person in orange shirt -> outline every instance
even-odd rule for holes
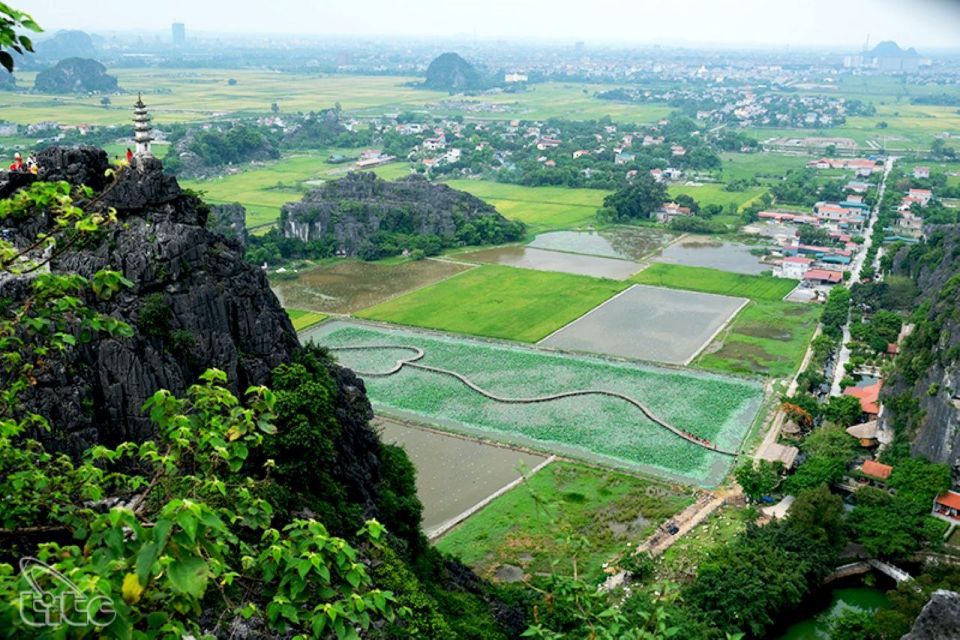
[[[24,165],[21,154],[19,152],[15,152],[14,160],[9,167],[9,171],[24,171]]]
[[[132,162],[134,154],[130,148],[127,148],[126,153],[126,158],[128,165],[133,163]]]

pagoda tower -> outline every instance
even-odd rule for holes
[[[150,143],[154,139],[151,133],[152,131],[151,118],[147,111],[146,106],[142,101],[142,97],[138,93],[138,100],[134,106],[134,114],[133,118],[135,133],[134,139],[136,146],[136,155],[139,157],[152,157],[151,147]]]

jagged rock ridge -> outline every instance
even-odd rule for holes
[[[399,232],[420,235],[436,235],[442,238],[453,238],[461,224],[480,218],[491,218],[498,226],[510,224],[491,205],[468,193],[456,190],[446,185],[432,183],[421,176],[412,176],[391,182],[378,178],[374,173],[353,172],[340,180],[328,182],[322,187],[309,193],[299,202],[285,204],[281,211],[281,226],[284,236],[307,242],[331,235],[335,237],[339,252],[351,256],[356,255],[363,242],[379,232]]]

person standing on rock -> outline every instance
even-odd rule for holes
[[[24,164],[20,152],[16,152],[14,156],[14,160],[9,167],[9,171],[22,172],[24,169]]]
[[[128,165],[131,165],[133,160],[134,155],[131,149],[128,147],[126,150],[126,160]]]

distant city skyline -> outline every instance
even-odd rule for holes
[[[311,3],[300,0],[275,0],[268,4],[243,0],[169,0],[141,12],[126,0],[32,0],[28,2],[14,0],[13,5],[32,14],[46,30],[81,29],[95,32],[148,31],[170,36],[171,22],[185,22],[188,33],[373,36],[416,37],[446,39],[461,37],[585,41],[591,43],[753,46],[828,47],[858,50],[869,34],[871,45],[887,39],[916,49],[960,48],[960,2],[945,0],[806,0],[789,2],[765,0],[673,0],[666,2],[603,0],[550,2],[546,0],[468,0],[454,3],[447,0],[365,0],[362,12],[350,3]]]

